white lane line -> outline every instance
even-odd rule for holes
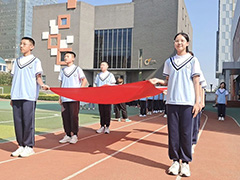
[[[240,126],[240,125],[236,119],[234,117],[227,115],[229,117],[233,119],[238,126],[239,128]]]
[[[118,128],[112,129],[113,130],[119,130],[129,126],[133,125],[146,121],[150,120],[159,116],[153,116],[155,117],[147,118],[142,119],[144,120],[137,121],[133,123],[130,123],[126,125],[122,126]],[[35,155],[41,154],[53,150],[69,145],[70,144],[65,144],[57,146],[56,146],[52,148],[41,151],[34,154]],[[79,141],[83,141],[84,140],[89,139],[96,136],[102,135],[104,134],[93,134],[95,135],[88,136],[80,139]],[[0,161],[0,164],[2,164],[13,161],[22,159],[24,158],[15,158],[13,159],[6,160],[4,161]],[[10,141],[13,142],[15,141]],[[46,134],[48,134],[47,132]],[[37,134],[36,136],[38,136]]]
[[[91,168],[97,165],[98,164],[103,163],[101,162],[105,161],[110,158],[125,150],[138,142],[148,137],[158,131],[159,131],[164,128],[168,126],[166,125],[165,125],[160,128],[150,133],[135,141],[126,146],[106,157],[94,163],[93,163],[86,167],[67,177],[62,180],[68,180],[78,175]]]
[[[60,117],[60,115],[59,114],[55,114],[52,116],[41,117],[35,118],[35,120],[48,119],[49,118]],[[0,121],[0,124],[11,123],[13,123],[13,120],[10,120],[6,121]]]
[[[203,125],[200,131],[199,130],[198,138],[198,142],[199,140],[201,135],[206,124],[208,120],[208,116],[206,114],[202,113],[205,117],[205,120]],[[176,180],[181,180],[182,177],[179,175],[176,177]],[[196,146],[195,144],[194,148],[194,150]]]

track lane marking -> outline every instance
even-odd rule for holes
[[[128,125],[124,125],[117,128],[111,129],[114,130],[119,130],[124,128],[127,127],[143,122],[148,121],[155,118],[160,117],[158,116],[152,116],[154,117],[146,118],[145,118],[142,120],[127,124]],[[63,144],[61,145],[60,145],[53,147],[52,148],[41,151],[38,152],[32,155],[33,156],[40,154],[42,154],[50,151],[53,150],[69,145],[71,144]],[[0,164],[2,164],[18,160],[25,159],[23,158],[17,158],[17,157],[13,159],[3,160],[5,161],[0,161]],[[90,138],[102,135],[104,134],[93,134],[95,135],[88,136],[80,139],[79,141],[83,141],[87,139],[91,139]],[[35,135],[38,136],[40,135]],[[93,123],[92,125],[94,125]],[[62,132],[61,130],[60,132]]]
[[[166,127],[168,126],[166,125],[163,126],[152,132],[133,142],[117,151],[111,154],[106,157],[99,160],[94,163],[91,164],[82,169],[67,177],[62,180],[68,180],[75,177],[76,176],[93,167],[103,162],[104,161],[105,161],[121,152],[132,146],[138,142],[146,138],[160,130],[165,128]]]

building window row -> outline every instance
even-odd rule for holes
[[[132,50],[132,28],[125,28],[121,29],[111,29],[99,30],[95,30],[94,52],[94,68],[99,68],[102,61],[104,61],[108,62],[110,68],[131,68]]]

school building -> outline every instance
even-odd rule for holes
[[[134,0],[129,3],[100,6],[95,6],[82,2],[78,2],[75,0],[68,0],[67,3],[56,4],[34,7],[33,14],[33,23],[32,36],[36,41],[36,45],[33,54],[41,60],[44,72],[43,77],[47,84],[51,86],[59,86],[58,77],[60,69],[65,65],[63,58],[64,52],[69,51],[73,51],[78,55],[74,63],[81,67],[86,75],[89,83],[92,84],[97,73],[100,73],[100,61],[107,61],[110,67],[109,70],[117,77],[122,76],[127,83],[134,82],[155,76],[161,78],[165,60],[169,57],[175,54],[173,39],[176,33],[181,32],[186,32],[192,41],[192,28],[185,4],[183,0]]]
[[[240,50],[239,52],[240,46],[240,1],[233,0],[227,1],[219,1],[218,20],[217,43],[216,66],[216,76],[219,80],[219,84],[224,81],[226,84],[227,88],[230,93],[229,100],[240,100]]]

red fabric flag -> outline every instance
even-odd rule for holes
[[[98,87],[93,87],[71,88],[51,88],[49,89],[60,96],[63,96],[74,100],[92,103],[99,104],[117,104],[121,103],[128,102],[142,98],[156,95],[162,93],[165,89],[166,91],[167,87],[154,88],[156,87],[148,81],[139,81],[141,82],[129,83],[130,84],[117,85],[109,86],[109,85]]]

